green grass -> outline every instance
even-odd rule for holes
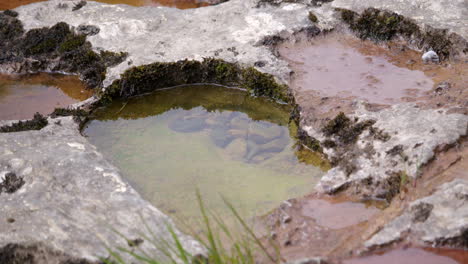
[[[279,252],[278,246],[268,239],[268,246],[259,238],[230,202],[223,197],[223,201],[231,213],[233,218],[240,228],[236,229],[230,225],[226,224],[225,220],[221,218],[214,213],[207,210],[198,190],[196,196],[199,204],[204,230],[200,232],[195,232],[191,230],[192,236],[204,246],[207,251],[206,256],[193,256],[184,248],[180,238],[171,225],[166,226],[171,235],[172,241],[164,240],[159,239],[150,229],[145,222],[145,226],[147,233],[142,237],[150,243],[159,251],[164,255],[158,260],[143,251],[137,252],[132,249],[120,247],[115,250],[108,247],[110,258],[101,260],[106,264],[129,264],[133,263],[156,264],[178,264],[182,263],[187,264],[191,263],[196,264],[245,264],[268,263],[280,263],[284,261]],[[135,246],[132,241],[127,239],[124,235],[115,230],[113,231],[128,241],[129,246]],[[126,262],[123,255],[130,257],[131,261]],[[190,230],[194,228],[189,226]]]

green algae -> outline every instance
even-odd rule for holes
[[[118,166],[128,180],[143,196],[165,212],[179,217],[186,216],[197,216],[198,210],[194,197],[195,189],[199,188],[206,202],[207,207],[224,213],[224,205],[219,195],[224,195],[231,201],[247,216],[262,214],[278,205],[281,201],[311,192],[315,183],[328,167],[322,157],[304,149],[297,149],[296,142],[289,132],[297,129],[289,127],[291,106],[284,104],[279,104],[267,98],[250,96],[246,91],[215,86],[188,86],[157,91],[148,95],[134,97],[127,100],[117,99],[105,107],[96,110],[93,114],[93,119],[84,130],[90,141],[94,144]]]
[[[292,102],[293,99],[286,85],[279,84],[272,75],[261,72],[252,67],[246,68],[241,68],[238,64],[226,62],[218,59],[209,58],[202,61],[184,60],[173,62],[159,62],[130,68],[123,73],[120,79],[113,82],[101,96],[104,103],[117,98],[126,98],[170,87],[182,85],[197,84],[203,83],[242,87],[249,91],[253,96],[262,96],[288,103]]]
[[[428,50],[432,49],[444,60],[456,55],[459,51],[460,47],[456,47],[456,41],[464,42],[462,53],[466,48],[466,41],[463,41],[461,37],[454,33],[449,33],[448,29],[437,29],[427,26],[423,30],[418,26],[415,21],[391,11],[381,10],[374,8],[367,8],[360,14],[346,9],[338,8],[336,9],[341,15],[341,19],[362,39],[370,39],[376,41],[389,41],[401,37],[411,42],[414,42],[418,48]]]
[[[316,15],[311,11],[310,11],[308,16],[309,20],[313,23],[318,23],[318,19]]]
[[[47,118],[43,116],[39,113],[36,113],[33,118],[34,119],[23,121],[21,121],[0,127],[0,133],[6,133],[17,132],[33,130],[40,130],[46,126],[48,125],[48,123]]]

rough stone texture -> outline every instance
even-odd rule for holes
[[[366,111],[364,104],[360,104],[354,115],[359,121],[370,120],[377,120],[373,127],[384,131],[390,135],[390,139],[386,141],[376,140],[370,134],[368,130],[361,134],[353,150],[349,150],[355,153],[350,160],[356,167],[355,171],[348,176],[344,168],[336,167],[329,171],[321,180],[317,187],[319,190],[329,193],[354,185],[358,193],[364,196],[370,196],[380,198],[387,198],[389,193],[395,188],[399,189],[400,177],[401,172],[412,178],[418,177],[418,170],[434,156],[435,147],[453,144],[460,137],[467,134],[468,117],[460,114],[446,114],[446,110],[421,110],[412,103],[395,105],[390,108],[377,112]],[[323,140],[323,136],[311,127],[305,127],[310,135]],[[332,149],[325,149],[325,153],[332,157],[336,154]],[[397,175],[398,179],[394,186],[387,182]]]
[[[445,28],[449,29],[465,38],[468,38],[468,27],[466,26],[468,22],[468,10],[466,0],[335,0],[331,3],[333,7],[350,9],[357,12],[361,12],[366,8],[371,7],[389,10],[413,19],[421,25],[428,25],[437,28]]]
[[[72,256],[94,260],[99,256],[106,257],[108,253],[103,245],[107,244],[112,248],[119,246],[127,247],[127,242],[110,229],[113,228],[131,239],[142,238],[138,236],[146,232],[142,219],[146,222],[159,239],[171,240],[165,225],[173,225],[170,219],[143,199],[135,190],[122,180],[117,169],[112,165],[81,135],[72,117],[49,119],[49,125],[38,131],[32,131],[0,134],[0,174],[5,175],[10,172],[24,179],[25,183],[14,193],[0,193],[1,210],[0,219],[0,248],[10,243],[27,244],[43,242],[53,250],[67,253]],[[189,237],[179,233],[184,245],[190,251],[196,253],[202,252],[201,246]],[[148,242],[143,242],[140,247],[147,252],[158,253]]]
[[[115,67],[108,69],[107,77],[103,86],[108,85],[129,67],[158,62],[170,62],[185,59],[191,59],[200,60],[205,57],[214,57],[251,66],[260,61],[264,66],[258,69],[265,72],[271,73],[283,80],[289,76],[290,69],[287,67],[287,63],[276,58],[267,46],[261,45],[266,37],[275,35],[286,36],[312,25],[308,18],[308,7],[300,4],[288,4],[278,7],[267,5],[260,8],[254,8],[257,2],[253,0],[233,0],[219,5],[202,8],[186,10],[162,7],[135,7],[124,5],[110,5],[88,1],[87,5],[76,11],[72,12],[71,7],[65,8],[56,7],[62,0],[53,0],[20,7],[14,10],[19,11],[19,18],[24,24],[26,30],[39,27],[49,26],[64,20],[69,24],[76,27],[83,24],[96,26],[100,28],[100,33],[88,37],[94,48],[118,52],[128,52],[129,56],[126,61]]]
[[[404,239],[407,235],[417,242],[429,244],[435,246],[440,246],[445,245],[468,249],[468,181],[460,179],[456,179],[448,183],[443,184],[435,193],[427,197],[417,200],[410,204],[409,210],[407,210],[400,216],[395,219],[384,228],[364,244],[368,248],[379,247],[397,241]],[[429,208],[433,209],[427,210]]]
[[[162,7],[136,7],[89,2],[80,9],[72,12],[72,4],[58,9],[58,3],[77,1],[52,0],[17,8],[26,30],[52,25],[64,20],[72,26],[89,25],[98,27],[88,39],[95,49],[130,53],[126,61],[108,70],[104,86],[108,85],[129,67],[157,62],[171,62],[183,59],[201,60],[205,57],[213,57],[250,66],[256,65],[259,70],[275,75],[280,81],[288,82],[290,71],[287,63],[277,58],[267,45],[313,25],[307,17],[312,9],[319,22],[315,24],[322,29],[332,29],[338,22],[332,7],[342,7],[360,11],[369,6],[384,8],[409,16],[420,23],[438,27],[447,27],[467,38],[464,1],[394,0],[339,0],[319,6],[274,1],[278,6],[266,4],[256,8],[258,0],[232,0],[217,6],[188,10],[180,10]],[[163,223],[170,220],[143,199],[120,178],[117,169],[110,164],[81,136],[70,117],[52,120],[43,130],[5,134],[0,134],[0,177],[11,171],[25,179],[25,184],[13,194],[0,193],[1,212],[0,227],[0,248],[9,243],[44,242],[53,249],[90,259],[107,254],[101,240],[113,246],[127,244],[108,228],[113,227],[131,238],[143,230],[139,214],[163,237],[168,236]],[[385,142],[372,139],[367,132],[362,134],[354,150],[356,154],[353,161],[359,169],[347,177],[340,168],[333,169],[321,180],[319,190],[330,192],[355,184],[357,191],[368,196],[379,196],[389,191],[384,183],[396,173],[403,171],[412,178],[417,176],[419,167],[433,157],[435,147],[452,143],[467,132],[467,116],[418,109],[409,104],[401,104],[379,112],[370,112],[361,107],[355,114],[360,120],[373,119],[377,121],[374,126],[391,134],[391,139]],[[412,221],[409,228],[433,230],[429,223],[440,226],[439,232],[425,234],[421,239],[429,241],[456,236],[466,226],[450,225],[448,221],[466,224],[466,219],[454,214],[466,213],[466,206],[445,215],[442,206],[447,200],[425,201],[428,205],[416,206],[405,214],[418,214],[409,216],[405,220]],[[384,244],[394,236],[391,225],[382,231],[388,234],[387,238],[378,235],[367,245]],[[324,136],[308,126],[307,132],[320,140]],[[183,241],[190,249],[200,248],[193,240],[187,239]],[[451,196],[448,185],[441,193]],[[331,149],[324,149],[329,156],[335,155]],[[360,184],[370,180],[374,183],[369,186]],[[361,151],[369,145],[373,152]],[[306,3],[315,1],[292,1]],[[145,241],[142,247],[149,247]]]

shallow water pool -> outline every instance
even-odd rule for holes
[[[87,99],[92,95],[92,91],[85,88],[85,85],[81,82],[77,76],[50,74],[41,73],[43,74],[25,75],[0,75],[0,120],[9,120],[28,119],[33,117],[36,112],[46,115],[51,113],[55,108],[62,107],[66,107],[71,104]]]
[[[83,132],[95,146],[118,166],[128,181],[148,200],[167,213],[185,219],[198,215],[199,209],[195,198],[196,188],[200,190],[207,208],[222,214],[228,212],[219,195],[225,196],[246,218],[263,214],[280,204],[283,200],[303,195],[312,191],[316,182],[329,166],[318,155],[306,150],[299,150],[288,126],[289,116],[288,106],[276,103],[264,98],[253,98],[245,91],[214,86],[191,86],[158,91],[152,94],[133,98],[128,101],[119,101],[96,112],[94,120],[87,124]]]

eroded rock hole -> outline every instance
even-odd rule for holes
[[[265,98],[254,98],[243,90],[214,86],[188,86],[157,91],[149,95],[134,97],[127,101],[115,101],[110,105],[95,112],[93,121],[89,122],[84,130],[84,134],[121,169],[124,175],[149,201],[166,212],[180,216],[195,216],[199,210],[195,200],[195,189],[199,188],[206,201],[207,208],[224,211],[226,208],[219,196],[223,195],[247,216],[262,214],[276,206],[283,200],[308,193],[319,178],[329,166],[319,154],[297,147],[294,128],[289,125],[290,106],[283,104],[279,104]]]

